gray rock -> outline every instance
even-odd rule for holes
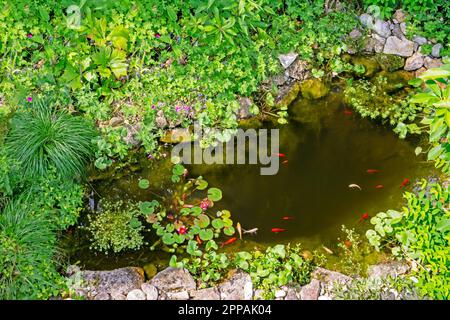
[[[237,115],[239,119],[245,119],[251,117],[252,115],[250,112],[250,108],[253,103],[252,102],[250,98],[246,97],[240,97],[238,100],[238,102],[240,106],[237,112]]]
[[[382,37],[377,34],[372,34],[372,38],[375,40],[374,45],[374,50],[376,53],[380,53],[383,51],[386,40],[386,39]]]
[[[431,68],[435,68],[439,67],[443,65],[443,63],[441,59],[434,59],[430,57],[426,56],[424,59],[424,65],[427,69]]]
[[[158,298],[158,291],[156,287],[148,283],[143,283],[141,287],[141,289],[146,295],[146,300],[157,300]]]
[[[218,290],[219,289],[212,287],[214,288],[208,288],[197,290],[190,291],[189,294],[192,300],[220,300],[220,294]]]
[[[398,38],[401,39],[406,39],[405,35],[402,31],[400,27],[400,25],[395,25],[393,31],[392,29],[392,34]]]
[[[356,40],[362,37],[363,35],[360,29],[358,28],[354,28],[349,34],[349,38]]]
[[[289,66],[289,67],[286,71],[286,75],[291,78],[301,81],[308,79],[310,76],[310,67],[307,61],[301,60],[302,59],[297,59],[293,64]]]
[[[317,300],[333,300],[330,296],[324,295],[320,295],[322,296],[319,296]]]
[[[124,122],[123,118],[119,117],[114,117],[110,119],[109,124],[111,127],[115,127],[123,123]]]
[[[142,290],[138,289],[135,289],[131,291],[127,294],[127,300],[146,300],[146,295]]]
[[[401,22],[403,23],[400,23],[400,27],[401,31],[405,36],[407,32],[406,22],[405,24],[405,22]]]
[[[312,277],[313,278],[326,283],[339,282],[344,284],[352,280],[352,278],[341,273],[334,271],[333,271],[319,267],[320,268],[316,268],[311,275]]]
[[[284,290],[286,291],[286,295],[284,300],[299,300],[300,298],[300,294],[301,288],[293,287],[294,286],[289,286]]]
[[[156,287],[160,291],[165,291],[167,292],[172,291],[191,290],[195,290],[196,286],[195,282],[193,278],[187,270],[183,268],[176,268],[168,267],[154,276],[154,277],[150,282],[150,284]]]
[[[218,287],[220,294],[221,300],[251,300],[253,293],[253,287],[250,275],[246,273],[241,270],[236,270],[231,278],[220,284]]]
[[[397,10],[396,10],[393,16],[393,17],[398,23],[402,23],[405,22],[406,18],[406,13],[401,9]]]
[[[394,277],[398,277],[396,276],[402,275],[408,272],[410,268],[406,262],[395,261],[384,263],[369,266],[367,272],[368,278],[384,278],[389,276]]]
[[[298,54],[294,52],[289,52],[291,53],[284,54],[280,54],[278,57],[279,60],[282,66],[286,69],[295,61],[298,56]]]
[[[300,292],[300,296],[301,300],[317,300],[320,294],[321,286],[321,282],[315,279],[312,279],[310,283],[302,287]]]
[[[388,22],[378,19],[377,19],[374,24],[372,28],[373,31],[382,37],[385,38],[389,37],[391,34],[391,30]]]
[[[286,292],[284,290],[278,289],[280,290],[276,290],[275,293],[275,298],[284,298],[286,296]]]
[[[126,296],[123,294],[117,292],[113,292],[112,294],[111,292],[111,299],[114,300],[126,300]]]
[[[370,27],[372,26],[374,22],[374,19],[370,14],[364,13],[360,15],[359,19],[362,25],[366,27]]]
[[[432,47],[431,55],[434,57],[439,58],[441,56],[440,52],[443,47],[442,44],[438,44],[440,43],[436,44]]]
[[[256,300],[264,300],[264,291],[262,289],[258,289],[254,291],[254,296],[252,297]]]
[[[404,57],[408,57],[412,55],[414,51],[414,42],[410,41],[406,39],[399,39],[398,37],[392,36],[387,38],[384,48],[383,53],[388,54],[392,54]]]
[[[99,293],[118,294],[125,294],[134,289],[140,288],[144,280],[144,274],[141,268],[129,267],[127,268],[122,268],[109,271],[81,271],[70,277],[77,277],[74,279],[78,279],[81,281],[74,281],[81,287],[77,288],[84,291],[87,296],[94,296]]]
[[[424,37],[415,35],[412,39],[412,41],[416,42],[418,45],[422,45],[427,44],[427,39]]]
[[[424,64],[424,57],[420,52],[416,52],[410,57],[406,59],[404,69],[407,71],[413,71],[421,68]]]
[[[123,139],[123,140],[126,144],[134,146],[138,146],[140,143],[140,141],[138,137],[138,134],[141,128],[140,122],[135,124],[131,125],[130,124],[126,124],[125,127],[127,130],[127,134]]]
[[[167,292],[167,298],[170,300],[189,300],[189,295],[187,291],[180,291],[178,292]]]
[[[98,294],[94,297],[94,300],[110,300],[111,298],[109,294],[105,292],[102,292]]]
[[[165,117],[163,110],[158,110],[157,113],[155,120],[156,124],[158,128],[164,128],[168,126],[168,122],[166,118]]]

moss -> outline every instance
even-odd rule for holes
[[[278,108],[282,107],[286,107],[292,103],[297,97],[300,91],[300,84],[299,82],[295,82],[290,88],[288,88],[287,92],[281,94],[282,97],[280,101],[276,103],[276,107]]]
[[[403,70],[399,70],[395,72],[388,72],[384,71],[380,72],[377,76],[384,77],[388,80],[386,82],[383,87],[383,88],[385,92],[390,93],[395,92],[407,86],[408,86],[408,81],[409,81],[414,78],[414,73]]]
[[[360,65],[364,66],[365,70],[364,74],[362,74],[366,77],[370,77],[374,76],[377,72],[381,70],[380,64],[374,56],[356,56],[352,58],[352,63],[355,65]]]
[[[302,95],[306,98],[311,100],[314,99],[318,99],[323,97],[328,94],[328,93],[330,89],[328,85],[323,81],[320,79],[309,79],[303,82],[302,82],[300,87]]]
[[[401,57],[400,56],[378,53],[374,55],[375,60],[376,60],[381,68],[385,71],[392,72],[401,69],[404,65],[405,60]]]

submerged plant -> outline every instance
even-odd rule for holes
[[[8,204],[0,215],[0,299],[46,299],[51,296],[57,295],[63,287],[64,283],[63,279],[57,272],[54,259],[56,238],[48,222],[43,218],[32,215],[28,209],[27,203],[33,200],[27,197],[23,197]]]
[[[61,176],[72,178],[78,175],[83,175],[86,161],[93,155],[93,147],[92,140],[96,135],[94,128],[89,122],[81,117],[75,116],[59,110],[47,100],[35,99],[30,105],[17,111],[11,122],[11,128],[6,140],[6,147],[11,157],[20,161],[22,174],[33,176],[46,174],[50,167],[54,167]]]

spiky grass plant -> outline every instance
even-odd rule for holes
[[[25,196],[21,196],[18,200],[8,203],[4,210],[0,214],[0,300],[7,299],[44,299],[58,294],[64,284],[62,277],[57,272],[54,258],[56,252],[55,245],[56,237],[48,221],[31,213],[28,203],[33,200]]]
[[[86,162],[92,157],[94,150],[92,140],[96,135],[93,125],[82,117],[74,116],[60,110],[48,100],[40,100],[36,99],[25,109],[18,110],[11,120],[11,128],[6,139],[6,147],[9,155],[20,161],[24,174],[32,176],[37,175],[44,175],[50,167],[54,167],[62,177],[74,177],[78,175],[83,175]]]

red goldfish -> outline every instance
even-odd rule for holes
[[[407,186],[410,182],[410,180],[408,179],[404,179],[400,186],[400,188]]]
[[[279,157],[286,157],[286,155],[282,153],[278,153],[274,154],[277,155]]]
[[[364,213],[359,220],[358,223],[360,223],[368,219],[369,218],[369,214],[368,213]]]
[[[344,115],[349,116],[353,114],[352,111],[351,111],[347,109],[346,109],[343,111]]]
[[[381,189],[385,187],[381,184],[375,186],[376,189]]]
[[[234,237],[232,238],[231,238],[228,240],[222,243],[221,246],[222,247],[226,245],[228,245],[234,243],[237,239],[238,238]]]
[[[284,164],[288,164],[288,160],[285,160],[281,163]]]
[[[366,172],[370,174],[372,174],[380,172],[380,170],[374,169],[367,169]]]
[[[196,235],[196,240],[199,245],[203,244],[202,243],[202,242],[198,235]]]
[[[294,217],[288,216],[284,216],[280,219],[285,220],[294,220]]]
[[[274,233],[278,233],[287,231],[287,229],[279,228],[273,228],[270,230]]]
[[[344,244],[346,248],[350,248],[352,245],[351,241],[347,240],[346,241],[345,239]]]

